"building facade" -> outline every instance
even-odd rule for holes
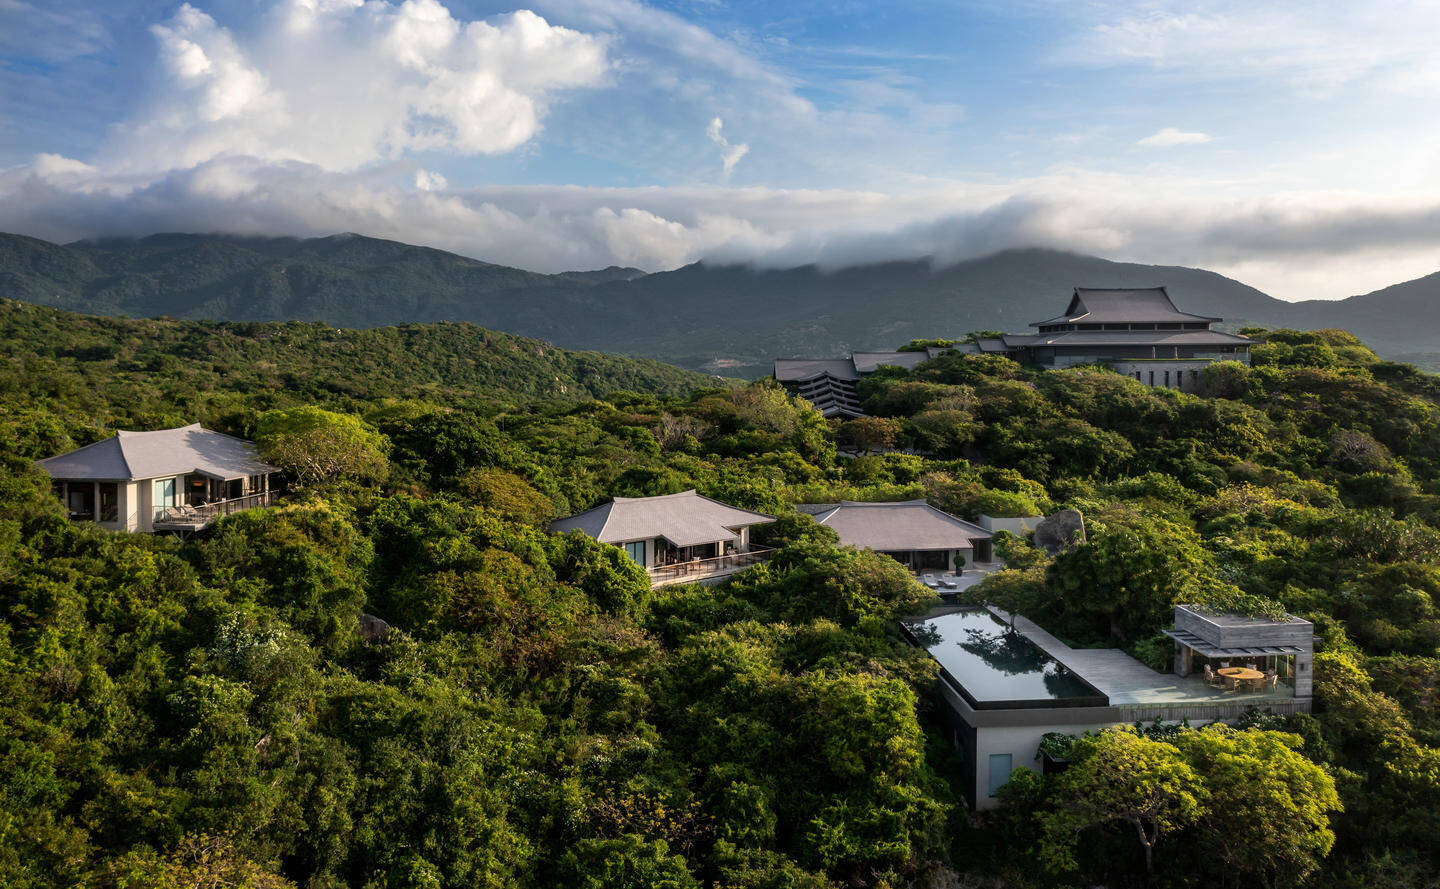
[[[115,436],[58,456],[37,461],[51,476],[55,493],[66,506],[72,520],[93,522],[115,531],[198,531],[225,514],[268,504],[273,501],[272,475],[280,470],[261,461],[253,443],[194,425],[157,431],[119,431]]]
[[[1201,371],[1212,363],[1227,360],[1249,363],[1251,339],[1212,329],[1222,318],[1189,314],[1177,309],[1164,287],[1128,289],[1076,288],[1064,314],[1030,325],[1038,330],[1033,334],[1007,334],[956,347],[970,353],[1003,355],[1023,363],[1052,368],[1101,363],[1146,385],[1192,392],[1199,388]]]
[[[1177,649],[1193,645],[1208,650],[1217,668],[1202,677],[1195,672],[1159,673],[1117,649],[1074,649],[1025,618],[992,608],[954,607],[937,609],[923,618],[901,622],[912,643],[925,648],[939,664],[939,685],[953,742],[962,754],[966,793],[974,809],[988,809],[999,805],[999,791],[1018,767],[1044,772],[1052,765],[1039,753],[1045,734],[1074,734],[1154,721],[1195,725],[1240,719],[1253,709],[1283,715],[1310,711],[1312,705],[1309,666],[1313,649],[1310,623],[1301,620],[1271,621],[1234,615],[1205,615],[1198,609],[1181,606],[1175,615]],[[1225,649],[1208,649],[1203,634],[1225,633]],[[1199,655],[1177,655],[1177,668],[1191,669]],[[1246,680],[1224,681],[1223,672],[1231,670]],[[1202,617],[1207,626],[1198,626],[1194,616]]]
[[[623,548],[629,557],[648,571],[653,586],[719,579],[765,559],[770,552],[750,545],[750,527],[775,521],[773,516],[733,507],[691,491],[643,498],[618,497],[584,512],[551,523],[552,533],[580,531],[604,543]]]

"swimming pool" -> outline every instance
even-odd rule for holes
[[[985,609],[965,608],[902,624],[914,643],[925,648],[942,667],[942,679],[956,688],[975,709],[1005,709],[1108,706],[1109,698],[1029,640]]]

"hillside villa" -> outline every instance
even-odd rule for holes
[[[1021,363],[1052,369],[1088,364],[1103,364],[1144,384],[1190,392],[1198,390],[1200,372],[1211,363],[1226,360],[1250,363],[1250,338],[1212,329],[1224,319],[1181,312],[1163,287],[1114,289],[1076,287],[1063,314],[1031,324],[1036,334],[1008,334],[955,345],[953,350],[968,354],[1005,356]],[[883,366],[914,367],[949,350],[932,347],[924,351],[856,353],[849,359],[775,359],[773,376],[793,394],[809,399],[825,417],[863,417],[855,382]]]
[[[270,477],[280,470],[261,461],[253,443],[194,425],[157,431],[118,431],[115,436],[37,463],[51,475],[55,492],[68,509],[71,520],[92,521],[111,530],[190,533],[207,527],[223,515],[272,503],[275,496]]]
[[[689,490],[681,493],[639,498],[620,497],[576,515],[553,522],[549,528],[554,534],[578,530],[601,542],[618,546],[649,573],[653,588],[680,582],[714,582],[767,559],[772,550],[750,546],[750,527],[775,521],[773,516],[736,508]]]
[[[1026,767],[1045,772],[1065,766],[1039,753],[1046,733],[1075,734],[1139,722],[1203,723],[1237,720],[1254,708],[1279,715],[1311,711],[1313,625],[1293,616],[1275,620],[1231,614],[1214,615],[1192,606],[1176,606],[1171,637],[1176,642],[1175,673],[1160,674],[1117,649],[1074,649],[1023,617],[980,607],[946,607],[900,624],[913,643],[926,649],[940,666],[939,689],[947,704],[953,742],[963,753],[965,784],[973,808],[988,809],[998,805],[998,792],[1015,768]]]
[[[863,502],[843,501],[837,504],[803,504],[796,508],[812,515],[817,523],[835,529],[842,544],[875,551],[892,557],[917,573],[950,571],[957,567],[956,557],[963,557],[962,566],[991,561],[991,531],[942,511],[920,499],[900,502]]]

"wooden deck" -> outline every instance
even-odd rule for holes
[[[272,505],[278,497],[278,491],[267,491],[228,500],[224,500],[189,508],[171,507],[151,524],[155,531],[169,531],[182,533],[192,533],[208,527],[224,516],[251,509]]]

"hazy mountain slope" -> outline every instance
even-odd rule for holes
[[[1339,327],[1354,333],[1379,353],[1432,369],[1440,368],[1440,272],[1340,301],[1306,301],[1293,304],[1293,325],[1308,328]]]
[[[839,354],[847,350],[889,348],[914,338],[948,336],[984,329],[1026,331],[1030,323],[1060,312],[1074,286],[1165,286],[1184,310],[1223,317],[1228,328],[1255,324],[1349,328],[1387,355],[1408,354],[1422,365],[1440,337],[1440,313],[1433,310],[1440,288],[1440,275],[1339,302],[1284,303],[1238,281],[1201,269],[1121,263],[1053,250],[1012,250],[938,269],[923,260],[875,264],[827,272],[811,266],[779,270],[699,264],[652,275],[624,268],[545,275],[474,260],[438,250],[354,235],[309,239],[166,234],[135,240],[106,240],[61,246],[18,236],[0,235],[0,295],[86,313],[238,320],[315,320],[355,328],[443,320],[465,321],[566,346],[655,357],[686,367],[736,374],[763,374],[776,356]]]

